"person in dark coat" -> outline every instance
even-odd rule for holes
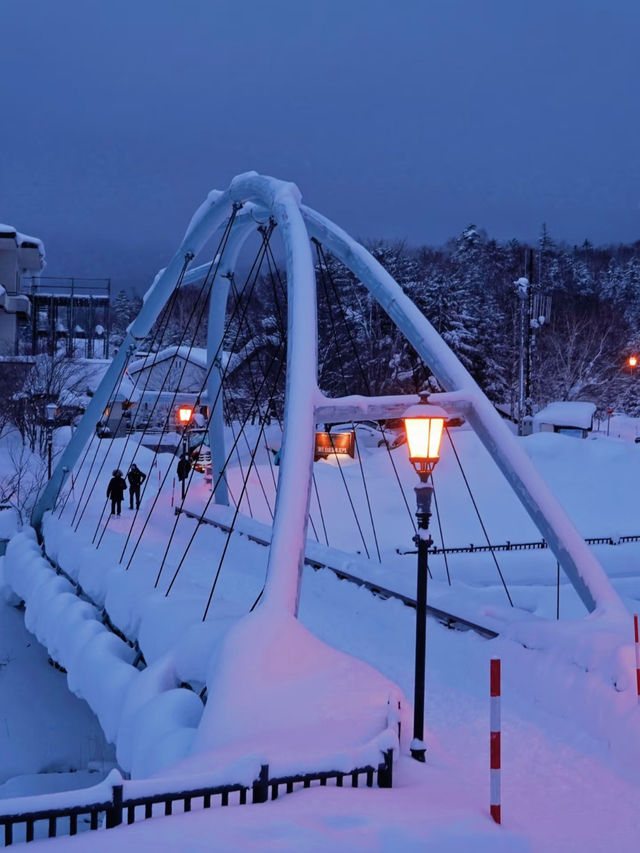
[[[127,480],[129,484],[129,499],[130,509],[133,509],[134,499],[135,497],[136,509],[139,509],[140,505],[140,490],[141,484],[146,480],[146,475],[139,469],[135,463],[132,463],[127,474]]]
[[[179,481],[183,481],[187,479],[190,473],[191,469],[191,465],[186,453],[183,452],[180,457],[177,467],[177,473]]]
[[[111,498],[111,514],[121,515],[121,505],[127,485],[120,469],[114,469],[112,477],[108,484],[107,493],[107,498]]]

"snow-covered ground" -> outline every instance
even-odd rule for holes
[[[548,551],[520,551],[496,554],[516,608],[510,607],[491,554],[449,556],[450,588],[442,557],[432,557],[431,602],[500,628],[502,636],[490,642],[473,633],[452,631],[429,619],[427,682],[427,766],[400,757],[392,791],[319,789],[295,794],[264,806],[237,807],[163,819],[91,836],[90,849],[205,850],[214,836],[224,850],[493,850],[636,850],[640,822],[636,807],[640,784],[640,710],[636,702],[632,627],[585,615],[581,604],[564,577],[560,587],[560,622],[556,623],[556,561]],[[210,766],[259,747],[292,767],[327,750],[334,757],[349,728],[353,750],[376,733],[380,692],[395,683],[406,696],[412,696],[414,613],[397,601],[379,599],[323,570],[305,569],[300,617],[312,634],[355,659],[328,656],[344,668],[342,679],[327,677],[332,714],[321,708],[306,730],[301,726],[309,707],[295,688],[304,682],[300,650],[315,646],[308,634],[299,634],[282,654],[271,682],[284,690],[288,670],[297,673],[287,690],[264,704],[265,686],[241,686],[245,672],[225,672],[217,656],[222,638],[255,601],[264,580],[267,549],[233,535],[205,623],[201,621],[226,538],[222,531],[180,517],[163,567],[168,533],[173,527],[172,472],[158,490],[171,459],[139,449],[135,461],[150,474],[142,509],[120,562],[133,514],[99,522],[108,475],[116,463],[123,467],[135,448],[115,442],[97,486],[79,471],[66,507],[47,520],[47,549],[131,637],[137,637],[148,663],[166,676],[168,655],[176,675],[195,684],[233,686],[229,694],[245,702],[234,722],[232,708],[216,712],[212,697],[186,748],[192,767]],[[321,462],[314,466],[323,517],[314,494],[311,511],[320,540],[325,526],[334,557],[353,573],[366,573],[384,586],[414,594],[415,556],[395,553],[412,548],[412,525],[385,451],[362,447],[362,454],[381,557],[379,564],[358,463]],[[525,448],[584,536],[640,535],[635,497],[640,473],[640,444],[604,435],[583,440],[541,433],[522,440]],[[468,480],[492,543],[541,539],[473,434],[464,428],[452,432]],[[484,544],[483,534],[452,451],[446,445],[434,477],[444,545]],[[488,817],[488,660],[493,656],[503,660],[503,826],[497,828]],[[639,544],[595,547],[595,552],[632,611],[640,597]],[[266,449],[258,458],[262,485],[252,477],[251,510],[257,518],[268,522],[273,480]],[[12,737],[0,768],[5,777],[38,769]],[[411,507],[415,477],[400,447],[393,454]],[[209,495],[202,477],[189,492],[187,507],[199,512]],[[87,849],[87,835],[45,842],[51,849]],[[45,671],[63,689],[65,677],[46,666],[46,653],[32,676],[36,682]],[[363,527],[360,538],[342,482],[344,473]],[[157,496],[154,512],[129,563],[147,512]],[[51,699],[56,720],[66,718],[63,698]],[[369,695],[359,697],[350,681],[370,685]],[[238,468],[230,477],[231,493],[240,493]],[[78,754],[80,738],[62,749],[63,755]],[[442,535],[434,517],[431,530],[438,545]],[[318,698],[318,687],[310,681],[308,700]],[[254,707],[254,740],[246,734]],[[11,704],[20,715],[18,696],[11,690]],[[259,666],[243,680],[256,684]],[[11,795],[30,788],[14,783]],[[88,685],[77,675],[80,693]],[[250,450],[240,450],[245,465]],[[194,541],[179,567],[190,538]]]

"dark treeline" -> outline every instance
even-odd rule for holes
[[[538,245],[532,248],[514,240],[502,245],[471,225],[460,236],[442,248],[410,247],[403,243],[378,242],[368,246],[375,258],[383,265],[434,326],[490,398],[516,412],[519,385],[521,296],[515,282],[526,275],[532,291],[551,297],[550,317],[544,323],[532,316],[530,326],[530,405],[533,412],[552,400],[591,400],[603,411],[608,407],[640,415],[636,375],[626,367],[626,357],[640,346],[640,243],[606,247],[558,245],[544,227]],[[329,395],[411,393],[426,387],[430,371],[362,285],[330,255],[317,254],[319,333],[319,383]],[[233,392],[237,404],[253,398],[258,377],[274,357],[281,360],[286,308],[282,286],[271,276],[264,274],[252,292],[245,319],[230,323],[224,349],[235,351]],[[163,346],[181,342],[205,346],[207,324],[186,324],[197,298],[197,287],[183,288],[163,337]],[[125,329],[137,310],[135,299],[120,293],[113,307],[114,333]],[[278,387],[278,407],[282,405],[282,387]]]
[[[545,228],[535,249],[516,241],[500,244],[472,225],[457,239],[440,249],[409,247],[402,243],[369,245],[369,249],[425,315],[491,399],[515,410],[519,386],[521,298],[515,281],[527,275],[532,292],[551,296],[551,311],[547,323],[530,318],[530,394],[533,411],[554,400],[591,400],[602,410],[610,407],[639,415],[638,378],[626,365],[626,357],[640,346],[640,243],[598,249],[587,243],[577,247],[555,245]],[[322,388],[333,393],[344,393],[345,386],[352,392],[392,393],[420,391],[429,374],[413,350],[361,285],[340,265],[326,257],[325,275],[318,269],[318,291],[321,333],[325,333],[325,345],[320,347]],[[351,330],[337,320],[344,314]]]

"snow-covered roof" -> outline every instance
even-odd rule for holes
[[[82,359],[77,362],[84,382],[90,392],[95,392],[110,365],[110,360],[100,359]],[[118,402],[129,400],[136,402],[140,399],[140,391],[135,388],[134,384],[126,373],[121,379],[114,399]]]
[[[2,241],[8,240],[14,242],[17,248],[20,250],[22,265],[28,269],[38,270],[44,268],[44,243],[37,237],[31,237],[27,234],[23,234],[15,229],[12,225],[4,225],[0,222],[0,246]],[[37,252],[37,258],[31,256],[30,250]]]
[[[534,415],[533,419],[535,426],[544,423],[562,427],[575,427],[583,429],[591,429],[593,425],[593,416],[596,410],[596,404],[589,402],[561,401],[551,403]]]
[[[184,346],[172,346],[164,349],[157,353],[151,353],[143,358],[132,361],[129,365],[128,372],[131,374],[152,366],[170,358],[179,357],[207,370],[207,350],[203,348]]]

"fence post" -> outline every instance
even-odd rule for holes
[[[268,798],[269,768],[268,764],[263,764],[261,767],[258,779],[253,782],[252,791],[252,803],[262,803],[267,802]]]
[[[392,788],[393,778],[393,749],[389,749],[383,752],[383,762],[378,765],[378,787],[383,788]]]
[[[640,702],[640,640],[638,618],[638,614],[634,614],[635,649],[636,671],[637,693],[639,704]]]
[[[491,816],[497,824],[501,824],[501,792],[500,788],[501,760],[500,680],[500,659],[492,658],[490,662],[490,812]]]
[[[113,828],[122,824],[123,802],[123,786],[122,784],[112,786],[112,804],[106,811],[106,828]]]

